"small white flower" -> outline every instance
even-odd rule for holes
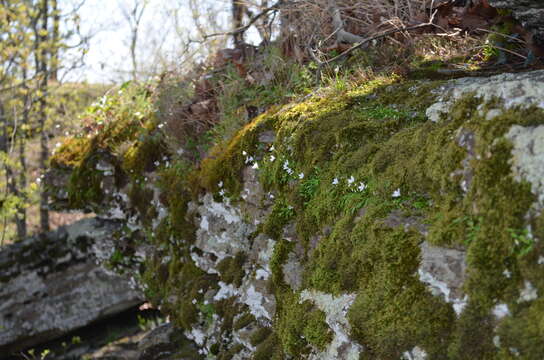
[[[221,188],[223,187],[223,181],[221,181],[218,183],[218,187]]]
[[[275,198],[273,194],[269,194],[270,199],[274,199]]]
[[[511,278],[512,273],[507,269],[505,269],[502,274],[507,278]]]
[[[283,168],[284,170],[288,170],[289,168],[289,162],[286,160],[283,164]]]
[[[140,112],[136,112],[135,115],[139,117],[142,115]]]
[[[358,190],[361,192],[365,190],[367,186],[364,182],[360,182],[359,187],[358,185]]]
[[[163,129],[161,128],[164,127],[164,123],[160,123],[158,126],[159,129]]]
[[[257,162],[255,162],[252,167],[252,169],[258,169],[259,167]]]
[[[355,181],[355,179],[352,175],[347,181],[349,186],[350,185],[352,185]]]
[[[155,166],[159,166],[160,164],[160,162],[159,161],[155,161],[154,164]]]
[[[272,155],[270,157],[270,162],[274,162],[275,161],[275,157],[276,156]]]
[[[286,172],[290,175],[291,175],[295,172],[293,170],[289,168],[289,169],[286,170]]]
[[[272,145],[269,150],[271,152],[275,150],[274,145]]]
[[[193,299],[192,302],[192,304],[196,304],[197,303],[196,299]]]
[[[332,185],[338,185],[339,184],[339,180],[336,178],[334,178],[332,182]]]
[[[398,189],[397,189],[393,192],[392,196],[393,198],[397,198],[401,196],[400,188]]]
[[[204,300],[203,304],[206,305],[208,305],[208,300]]]
[[[225,192],[222,188],[219,192],[220,197],[221,196],[224,196],[225,194]]]
[[[62,143],[58,142],[55,144],[55,148],[56,146],[57,148],[61,146],[61,144]]]
[[[299,173],[298,177],[300,178],[298,179],[304,179],[304,173],[300,172],[302,173]]]
[[[245,156],[247,155],[247,153],[244,149],[244,151],[242,151],[242,155]]]

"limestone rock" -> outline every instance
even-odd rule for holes
[[[544,45],[544,3],[539,0],[489,0],[489,4],[494,7],[512,10],[513,16],[528,30],[532,31],[535,35],[536,40],[540,45]]]
[[[466,255],[464,251],[434,246],[424,242],[420,246],[422,260],[418,272],[421,281],[427,284],[433,295],[443,296],[445,301],[453,304],[453,307],[457,314],[461,313],[467,302],[467,298],[463,295],[462,288],[466,275]]]
[[[429,119],[434,122],[439,121],[441,116],[449,111],[453,103],[464,95],[472,93],[486,101],[496,98],[501,99],[505,108],[510,108],[516,106],[528,107],[534,105],[544,109],[544,86],[542,86],[544,79],[544,70],[525,73],[507,73],[494,76],[487,78],[463,78],[451,81],[436,89],[436,93],[440,95],[437,102],[432,105],[426,110],[426,114]]]
[[[135,306],[142,301],[142,294],[130,286],[129,279],[122,277],[107,270],[97,263],[97,259],[93,252],[97,243],[105,241],[120,224],[94,219],[85,219],[75,224],[55,231],[8,246],[0,252],[0,341],[0,354],[7,354],[57,337],[71,331]]]
[[[531,185],[532,191],[537,197],[539,209],[544,207],[544,126],[530,127],[513,126],[505,136],[513,143],[511,166],[513,173],[517,181],[527,180]]]

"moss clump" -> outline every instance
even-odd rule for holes
[[[273,333],[258,345],[253,355],[253,360],[270,360],[268,359],[277,360],[284,359],[283,353],[277,337],[274,333]]]
[[[277,313],[278,317],[275,327],[276,332],[284,351],[291,356],[299,357],[311,351],[310,344],[321,352],[332,339],[332,332],[325,321],[325,314],[314,306],[311,302],[305,301],[301,303],[298,294],[286,292],[277,297],[278,309]]]
[[[218,184],[222,182],[225,188],[230,194],[237,195],[241,189],[241,185],[240,180],[242,171],[245,166],[248,156],[252,156],[254,159],[258,159],[258,152],[262,150],[258,146],[258,137],[260,133],[269,130],[268,121],[274,110],[269,110],[269,112],[257,117],[250,123],[246,125],[227,143],[220,143],[210,150],[210,156],[201,162],[199,171],[194,173],[191,178],[193,186],[197,190],[204,189],[210,192],[216,192],[219,188]]]
[[[246,312],[238,318],[237,319],[234,323],[232,327],[232,329],[236,331],[241,329],[249,325],[255,321],[256,320],[254,316],[250,313]]]
[[[260,344],[264,341],[272,334],[272,330],[270,328],[264,327],[260,327],[253,332],[250,337],[250,342],[252,346],[256,346]]]
[[[242,252],[238,252],[234,257],[228,257],[221,261],[217,266],[217,270],[219,271],[221,280],[229,284],[233,284],[237,287],[241,286],[243,278],[245,275],[244,266],[246,259],[246,254]]]
[[[227,350],[218,354],[217,359],[218,360],[230,360],[237,354],[246,348],[241,344],[237,343],[231,347]]]
[[[53,155],[50,160],[50,165],[53,167],[68,167],[73,168],[81,165],[84,158],[86,154],[90,151],[91,143],[88,138],[78,137],[72,138],[67,138],[63,141],[61,146],[57,149]]]

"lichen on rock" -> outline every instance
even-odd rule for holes
[[[130,150],[114,153],[121,145],[102,138],[83,147],[87,153],[75,157],[68,146],[60,148],[55,165],[65,176],[71,167],[71,182],[83,181],[78,176],[93,171],[99,184],[108,176],[112,179],[108,196],[78,193],[75,187],[68,188],[72,206],[83,206],[88,200],[102,215],[113,209],[137,225],[147,249],[143,279],[148,295],[196,345],[203,356],[222,358],[279,359],[283,358],[342,359],[490,359],[511,357],[510,347],[527,359],[542,350],[543,330],[530,322],[544,314],[541,297],[544,287],[541,270],[544,252],[543,181],[544,72],[537,71],[524,74],[507,74],[486,78],[466,78],[449,81],[413,81],[394,76],[377,77],[344,91],[329,89],[282,107],[276,107],[256,117],[225,143],[217,144],[203,161],[193,164],[161,147],[161,135],[154,126],[121,137]],[[166,161],[143,167],[149,143]],[[90,145],[110,144],[99,151]]]

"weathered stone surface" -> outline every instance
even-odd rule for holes
[[[544,3],[540,0],[489,0],[489,4],[494,7],[512,10],[513,16],[528,30],[532,31],[535,35],[535,39],[540,45],[544,45]]]
[[[33,238],[6,247],[0,253],[0,342],[0,354],[5,354],[49,340],[98,320],[112,315],[134,306],[143,300],[141,293],[129,286],[129,280],[113,273],[97,264],[97,258],[94,253],[98,243],[107,241],[119,224],[112,222],[108,222],[96,219],[85,219],[73,225],[61,228],[37,238]]]
[[[451,303],[456,313],[460,314],[466,305],[468,299],[463,295],[462,288],[466,274],[466,253],[460,250],[444,248],[431,245],[424,241],[420,246],[421,250],[421,263],[418,272],[420,280],[428,285],[428,287],[433,294],[439,296],[443,296],[445,301]]]
[[[325,313],[326,321],[333,333],[333,339],[323,352],[315,353],[311,354],[309,358],[317,360],[328,360],[339,359],[354,360],[359,359],[359,354],[363,351],[363,347],[349,338],[350,326],[346,316],[347,312],[355,300],[356,294],[347,294],[335,297],[333,295],[313,290],[303,290],[301,293],[301,301],[308,300],[312,302],[321,310]]]
[[[510,108],[516,106],[528,107],[533,105],[544,109],[544,86],[541,85],[544,80],[544,70],[525,73],[510,73],[502,74],[486,78],[463,78],[448,82],[435,91],[440,95],[437,102],[429,107],[426,111],[427,117],[432,121],[437,122],[443,114],[447,114],[453,103],[464,95],[472,93],[486,101],[496,98],[501,99],[505,108]],[[490,109],[486,115],[495,114],[494,109]]]
[[[513,126],[505,136],[513,143],[511,164],[513,173],[517,181],[527,180],[531,185],[532,192],[538,197],[538,208],[544,207],[544,126],[530,127]]]

